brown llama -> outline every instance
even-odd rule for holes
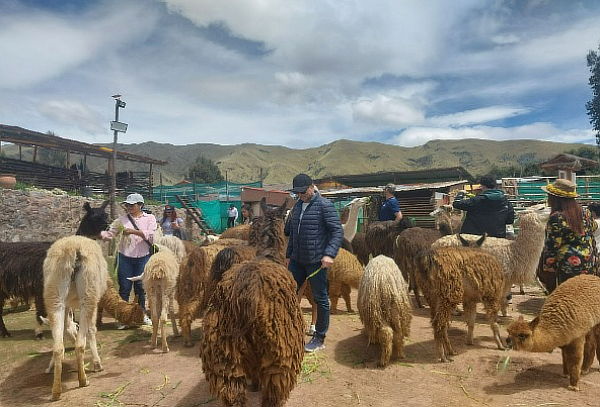
[[[600,278],[590,275],[580,275],[569,279],[560,285],[548,296],[537,317],[528,324],[521,316],[507,328],[509,336],[508,345],[518,351],[541,352],[550,352],[557,347],[561,347],[563,363],[563,373],[569,376],[569,390],[578,391],[580,374],[586,374],[594,360],[594,353],[599,338],[600,310]]]
[[[461,247],[443,247],[431,250],[428,254],[420,257],[421,265],[416,276],[418,286],[422,289],[426,299],[430,305],[431,321],[433,327],[437,353],[440,361],[447,362],[453,360],[449,357],[456,354],[450,343],[447,332],[453,310],[462,302],[464,310],[464,314],[468,329],[467,338],[467,344],[472,346],[477,302],[483,302],[493,334],[498,349],[504,349],[500,336],[499,327],[496,321],[503,294],[504,277],[501,265],[496,258],[480,249]]]
[[[194,320],[200,317],[203,311],[202,305],[205,301],[204,300],[205,287],[212,263],[218,252],[226,247],[245,244],[245,241],[237,239],[219,239],[215,243],[205,246],[200,247],[188,242],[184,242],[186,250],[186,255],[181,264],[176,286],[175,297],[179,307],[179,319],[181,331],[184,342],[184,346],[189,347],[193,346],[193,342],[191,336],[191,326]]]
[[[246,406],[246,396],[247,378],[262,392],[262,407],[282,407],[296,383],[303,356],[303,321],[296,293],[296,284],[285,265],[285,241],[283,233],[283,217],[285,213],[285,205],[273,210],[268,210],[263,200],[264,217],[257,244],[257,257],[253,260],[237,264],[223,274],[212,296],[204,322],[204,336],[201,348],[202,366],[211,391],[226,406]]]

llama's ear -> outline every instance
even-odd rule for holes
[[[266,214],[268,210],[268,207],[266,203],[266,199],[267,198],[263,197],[260,202],[260,207],[263,214]]]
[[[92,209],[89,202],[85,202],[83,205],[83,209],[88,213],[91,213],[92,211]]]
[[[481,247],[484,242],[487,236],[487,233],[484,233],[476,242],[477,247]]]
[[[469,241],[464,238],[459,232],[457,235],[459,240],[463,246],[468,247],[469,245]]]
[[[105,200],[100,207],[101,210],[104,211],[110,202],[109,200]]]

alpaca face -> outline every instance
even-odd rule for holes
[[[522,316],[518,320],[512,323],[507,329],[509,336],[507,339],[508,346],[516,350],[521,351],[531,351],[533,348],[533,341],[532,336],[533,332],[531,329],[530,324],[525,321]]]
[[[86,213],[82,219],[76,234],[89,237],[97,237],[100,233],[102,231],[107,229],[109,224],[108,221],[108,215],[105,211],[107,204],[108,206],[109,201],[105,201],[100,207],[92,208],[88,201],[82,206]]]

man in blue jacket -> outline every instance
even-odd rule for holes
[[[502,238],[506,238],[506,225],[513,224],[515,215],[513,207],[501,190],[497,188],[495,176],[483,176],[480,180],[482,193],[472,198],[464,199],[464,195],[458,195],[452,204],[454,208],[466,211],[466,215],[461,229],[461,233],[482,235],[486,232],[488,236]]]
[[[327,269],[331,267],[343,240],[343,232],[338,214],[331,202],[323,197],[316,191],[312,180],[307,174],[300,174],[293,178],[293,187],[290,191],[298,195],[299,199],[292,209],[291,215],[285,227],[285,233],[289,238],[286,256],[289,261],[288,266],[297,284],[298,291],[308,278],[311,287],[313,296],[317,306],[317,321],[313,338],[305,347],[305,352],[314,352],[324,348],[324,342],[329,324],[329,315],[330,307],[328,293]]]

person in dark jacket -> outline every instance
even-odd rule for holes
[[[506,238],[506,225],[511,225],[514,221],[514,210],[511,204],[501,190],[497,189],[495,177],[491,176],[483,176],[480,181],[482,193],[472,198],[464,199],[464,195],[459,194],[453,202],[453,207],[467,212],[461,229],[461,233],[482,235],[486,233],[490,237]]]
[[[305,351],[314,352],[324,348],[324,343],[329,324],[329,307],[327,269],[331,267],[343,240],[343,231],[337,211],[330,201],[322,197],[316,191],[312,180],[307,174],[300,174],[293,178],[293,187],[290,191],[298,195],[299,199],[292,209],[289,219],[285,227],[285,233],[289,238],[286,256],[289,262],[288,266],[297,284],[297,291],[304,284],[305,280],[309,280],[313,296],[317,306],[317,321],[313,338],[305,347]]]

